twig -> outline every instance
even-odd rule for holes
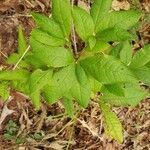
[[[74,25],[72,25],[72,32],[73,42],[75,55],[78,56],[77,44],[76,39],[75,32]]]
[[[29,50],[30,48],[30,47],[29,45],[25,51],[16,64],[13,68],[14,71],[18,66],[21,61]]]
[[[73,37],[72,41],[73,39],[74,51],[77,58],[78,56],[77,43],[75,32],[74,24],[72,20],[72,39]],[[74,4],[74,0],[71,1],[72,9],[73,9]]]
[[[0,38],[0,53],[6,58],[8,58],[7,55],[4,54],[1,49],[2,45],[1,47],[2,42]]]
[[[46,109],[43,104],[41,107],[42,108],[42,112],[39,122],[37,123],[37,127],[36,131],[37,133],[40,132],[41,129],[43,125],[43,123],[47,115],[46,110]]]
[[[16,91],[16,93],[20,95],[21,96],[22,96],[26,99],[30,99],[29,96],[26,95],[20,92]]]
[[[63,131],[69,126],[70,126],[74,123],[73,120],[70,120],[64,127],[57,132],[57,136],[58,135]]]
[[[69,146],[70,147],[73,134],[74,128],[74,124],[72,128],[71,126],[70,136],[69,134],[69,140],[67,145],[66,150],[69,150]]]
[[[35,7],[30,1],[26,0],[24,1],[27,2],[33,9]]]
[[[146,34],[144,36],[148,38],[150,38],[150,35]]]
[[[32,15],[26,14],[15,14],[13,15],[6,15],[8,16],[4,15],[1,15],[0,20],[1,21],[3,19],[8,18],[12,18],[25,17],[29,18],[33,16]]]
[[[0,53],[6,58],[8,58],[7,55],[5,55],[1,50]]]
[[[42,11],[43,13],[45,9],[45,5],[41,2],[39,0],[35,0],[36,3],[41,7]]]
[[[102,117],[100,123],[99,135],[101,135],[103,126],[103,124]]]
[[[83,127],[88,129],[92,135],[98,137],[102,142],[103,140],[99,135],[99,134],[92,130],[87,124],[84,120],[77,119],[82,125]]]

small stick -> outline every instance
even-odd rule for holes
[[[14,71],[18,66],[21,61],[27,52],[29,51],[30,47],[29,45],[26,50],[21,57],[13,68]]]
[[[77,43],[75,32],[74,24],[72,20],[72,35],[74,48],[75,55],[78,57]],[[72,9],[73,9],[74,4],[74,0],[71,1]]]

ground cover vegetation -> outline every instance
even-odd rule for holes
[[[141,12],[133,9],[118,12],[111,10],[112,0],[95,0],[91,7],[90,11],[85,10],[77,6],[71,5],[69,0],[52,0],[52,15],[49,17],[38,13],[32,12],[31,14],[36,24],[36,28],[33,29],[31,33],[29,42],[26,42],[21,25],[18,30],[18,51],[10,55],[6,62],[14,67],[8,70],[4,69],[0,70],[0,95],[4,101],[10,97],[9,90],[11,88],[29,96],[36,110],[40,110],[41,102],[44,101],[49,104],[53,104],[61,100],[62,101],[68,116],[73,119],[76,117],[76,113],[79,113],[82,108],[86,108],[91,100],[97,103],[102,112],[105,125],[105,132],[111,137],[115,139],[119,142],[123,142],[122,126],[116,114],[111,110],[111,106],[134,106],[138,105],[140,101],[149,96],[149,92],[143,85],[150,86],[150,44],[146,45],[138,51],[133,51],[131,42],[137,38],[135,30],[139,25],[139,21],[142,16]]]

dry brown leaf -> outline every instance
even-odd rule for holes
[[[46,107],[45,109],[44,105],[42,105],[42,111],[39,122],[38,122],[36,126],[37,126],[36,132],[41,132],[39,131],[43,128],[42,127],[47,115],[46,111]]]
[[[67,145],[63,145],[61,141],[57,140],[59,141],[56,141],[52,142],[49,146],[49,148],[52,148],[56,150],[64,150],[64,147]]]
[[[106,146],[106,150],[115,150],[115,148],[114,148],[112,143],[108,143]]]
[[[20,150],[27,150],[26,147],[22,146],[21,146],[17,149]]]
[[[83,120],[77,119],[82,125],[83,127],[88,129],[92,135],[97,137],[101,140],[103,139],[99,136],[98,131],[95,127],[94,129],[92,124],[88,124]]]
[[[90,11],[90,7],[87,3],[83,1],[79,1],[78,4],[78,6],[84,9],[89,12]]]
[[[129,10],[130,8],[130,3],[126,0],[123,1],[113,0],[112,5],[112,9],[116,10],[114,11],[125,10]]]
[[[9,9],[14,7],[18,4],[18,0],[0,0],[0,11],[3,12]]]
[[[1,126],[3,122],[8,115],[10,115],[16,111],[8,109],[7,104],[8,106],[8,104],[13,98],[10,96],[4,105],[0,118],[0,130],[2,127]]]
[[[39,0],[35,0],[35,1],[41,8],[41,9],[43,13],[45,9],[45,5],[41,2]]]
[[[39,0],[40,2],[44,4],[44,5],[48,7],[50,4],[50,0]]]
[[[4,101],[0,99],[0,110],[1,110],[4,104]],[[0,65],[0,67],[1,67],[1,66]]]

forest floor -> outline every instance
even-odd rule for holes
[[[8,109],[5,107],[5,103],[0,100],[0,121],[4,116],[4,120],[0,129],[0,150],[61,150],[65,149],[76,150],[150,150],[150,99],[143,100],[136,108],[126,108],[116,107],[112,109],[118,114],[124,128],[124,141],[121,145],[107,137],[104,133],[102,118],[101,113],[96,103],[91,102],[88,108],[83,110],[77,117],[79,119],[73,120],[67,118],[63,115],[64,109],[60,103],[55,104],[50,106],[44,103],[43,103],[40,111],[35,111],[30,101],[25,96],[20,93],[15,91],[11,91],[11,95],[13,96],[13,100],[7,102]],[[17,50],[17,28],[19,24],[22,24],[27,40],[32,29],[35,25],[29,13],[32,11],[40,12],[49,16],[51,8],[49,7],[50,0],[36,0],[32,1],[28,0],[0,0],[0,68],[9,67],[4,63],[7,57],[12,53]],[[146,17],[141,18],[140,23],[141,23],[140,28],[137,32],[140,40],[132,42],[135,49],[139,49],[145,44],[150,43],[150,0],[143,0],[139,3],[135,0],[127,2],[126,0],[119,2],[114,2],[112,7],[116,10],[125,9],[129,9],[132,7],[142,10]],[[87,7],[91,6],[85,1],[79,1],[80,5]],[[3,110],[5,114],[10,113],[7,110],[13,110],[10,115],[2,115]]]

